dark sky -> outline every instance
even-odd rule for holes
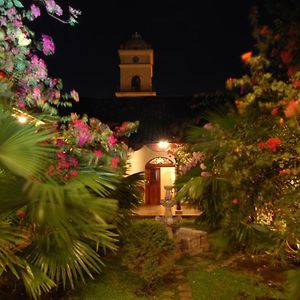
[[[251,35],[251,29],[248,17],[252,1],[248,0],[233,1],[211,0],[203,1],[199,0],[189,1],[162,0],[158,1],[116,0],[103,1],[81,0],[70,1],[73,7],[83,10],[77,26],[72,27],[58,23],[49,17],[44,17],[34,25],[40,33],[45,33],[52,36],[56,45],[56,52],[54,56],[47,59],[50,76],[63,78],[65,89],[77,89],[81,95],[100,98],[112,97],[119,81],[118,58],[117,51],[122,43],[129,39],[134,31],[140,33],[145,41],[150,44],[154,50],[154,86],[159,96],[189,95],[198,92],[224,89],[225,81],[229,76],[236,77],[244,73],[245,70],[239,59],[241,54],[252,49],[254,42]]]

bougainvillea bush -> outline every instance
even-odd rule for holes
[[[94,273],[101,270],[102,261],[98,249],[102,248],[116,250],[116,236],[110,221],[114,218],[118,204],[116,200],[110,199],[112,194],[116,195],[117,187],[122,185],[129,148],[118,139],[123,135],[129,135],[136,130],[138,124],[126,122],[115,132],[97,119],[73,114],[61,117],[59,113],[60,107],[71,106],[72,101],[80,101],[78,93],[74,90],[67,93],[62,91],[62,80],[48,77],[44,56],[54,54],[55,46],[52,38],[45,33],[38,37],[30,29],[30,23],[43,14],[74,26],[81,12],[69,6],[67,14],[54,0],[40,0],[32,3],[15,0],[1,0],[0,5],[0,181],[0,283],[15,289],[15,285],[26,288],[27,294],[36,299],[58,287],[73,287],[77,280],[84,280],[85,275],[92,277]]]
[[[282,9],[276,18],[273,27],[258,23],[255,13],[253,16],[254,32],[258,40],[256,53],[248,52],[242,55],[241,59],[250,72],[238,79],[231,78],[227,80],[227,87],[236,96],[235,107],[222,115],[217,109],[205,115],[210,122],[202,128],[193,128],[189,134],[192,152],[201,151],[205,153],[205,162],[201,161],[184,176],[178,178],[177,183],[179,190],[177,198],[198,204],[204,211],[204,220],[209,221],[212,227],[221,227],[224,231],[224,236],[231,247],[254,252],[264,251],[277,257],[287,255],[299,261],[300,230],[299,199],[299,147],[300,131],[299,127],[300,101],[300,84],[299,59],[300,31],[299,19],[295,17],[294,11],[300,11],[298,6],[298,10],[294,9],[288,14]],[[201,165],[205,163],[206,169],[204,174]],[[289,23],[284,18],[289,15]],[[195,168],[199,168],[195,176]]]

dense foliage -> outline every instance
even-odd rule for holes
[[[295,11],[299,12],[299,5],[291,1],[292,10],[287,13],[287,8],[277,15],[272,25],[259,24],[256,9],[252,15],[252,22],[255,26],[254,33],[257,40],[257,55],[249,51],[240,57],[250,72],[239,79],[231,78],[227,80],[227,87],[236,96],[235,107],[224,112],[221,108],[213,110],[205,116],[209,122],[202,128],[195,128],[190,131],[188,152],[201,152],[201,159],[179,177],[177,183],[179,190],[177,197],[198,205],[204,212],[201,218],[215,228],[222,227],[228,245],[250,251],[265,251],[278,257],[291,253],[294,259],[299,260],[300,223],[299,205],[299,147],[300,81],[299,62],[300,24]]]
[[[145,292],[150,293],[155,283],[166,275],[170,273],[174,265],[175,260],[174,251],[174,242],[169,237],[165,227],[161,224],[157,222],[144,220],[144,221],[135,222],[128,228],[124,238],[124,245],[122,249],[123,257],[122,263],[130,270],[141,276],[145,282]]]
[[[36,1],[27,8],[19,0],[1,0],[0,6],[0,181],[0,282],[8,286],[23,285],[30,296],[36,299],[46,292],[61,285],[73,287],[77,280],[84,280],[85,273],[93,278],[93,273],[101,271],[102,262],[98,249],[102,248],[116,250],[116,236],[110,223],[115,216],[118,204],[112,197],[122,199],[122,194],[131,195],[125,208],[131,208],[130,198],[137,202],[137,195],[131,196],[135,184],[140,178],[128,178],[123,182],[126,169],[126,162],[129,149],[123,142],[118,141],[118,137],[130,134],[136,130],[137,124],[126,122],[115,132],[97,119],[73,114],[61,118],[58,113],[59,107],[71,105],[71,101],[79,101],[79,94],[74,90],[69,93],[62,92],[62,83],[60,79],[48,77],[46,65],[42,56],[54,54],[55,46],[51,37],[45,34],[38,37],[29,29],[28,24],[44,12],[50,16],[64,23],[75,24],[81,12],[69,6],[69,15],[65,17],[63,10],[54,0],[44,0]],[[121,194],[117,193],[117,186],[122,189]]]

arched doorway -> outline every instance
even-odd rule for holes
[[[146,164],[145,169],[145,205],[161,205],[160,201],[164,198],[165,194],[164,185],[173,185],[175,178],[175,167],[173,162],[169,159],[165,157],[157,157],[152,159]]]
[[[136,75],[132,77],[131,82],[131,87],[132,91],[140,91],[141,89],[141,80],[139,76]]]

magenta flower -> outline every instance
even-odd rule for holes
[[[21,27],[23,25],[22,21],[18,20],[14,20],[12,24],[13,26],[17,27]]]
[[[42,42],[43,46],[42,50],[45,55],[47,55],[54,54],[55,50],[55,46],[51,37],[47,35],[43,34],[42,35]]]
[[[46,8],[48,12],[52,14],[56,14],[57,16],[61,16],[63,13],[62,9],[59,5],[58,6],[54,0],[45,0]]]
[[[38,99],[41,97],[41,93],[40,88],[36,86],[37,87],[34,87],[32,95],[33,99],[37,100]]]
[[[111,135],[111,137],[110,135],[108,139],[108,143],[110,146],[114,146],[117,142],[117,139],[113,136],[115,135]]]
[[[64,152],[57,152],[56,154],[59,159],[65,159],[66,156]]]
[[[46,8],[49,12],[53,13],[55,10],[56,4],[54,0],[45,0]]]
[[[29,72],[38,79],[45,79],[47,76],[47,68],[45,62],[41,59],[37,57],[39,56],[33,55],[32,54],[31,61],[31,68],[30,66]]]
[[[0,25],[2,26],[6,26],[7,22],[7,18],[3,17],[1,17],[0,20]]]
[[[54,78],[51,78],[49,82],[49,84],[50,88],[54,88],[57,84],[58,83],[58,79]]]
[[[31,20],[32,20],[40,16],[41,14],[39,7],[34,4],[32,4],[30,8],[31,10],[32,17]]]
[[[88,125],[86,124],[81,120],[74,120],[73,123],[74,128],[79,129],[88,128]]]
[[[64,160],[60,160],[58,164],[58,168],[63,169],[68,169],[70,167],[70,163]]]
[[[79,164],[77,159],[75,157],[71,156],[69,160],[70,164],[75,167],[79,165],[77,164]]]
[[[20,100],[19,102],[19,106],[22,110],[23,109],[25,108],[25,104],[24,100]]]
[[[94,155],[98,158],[102,156],[102,151],[100,150],[95,150],[94,153]]]
[[[120,159],[119,157],[112,157],[111,162],[111,167],[113,168],[117,168],[119,163]]]
[[[80,147],[84,145],[89,139],[89,137],[85,132],[81,132],[79,136],[78,143],[78,144]]]
[[[64,140],[62,139],[57,139],[56,142],[57,146],[60,147],[64,146],[66,144]]]

